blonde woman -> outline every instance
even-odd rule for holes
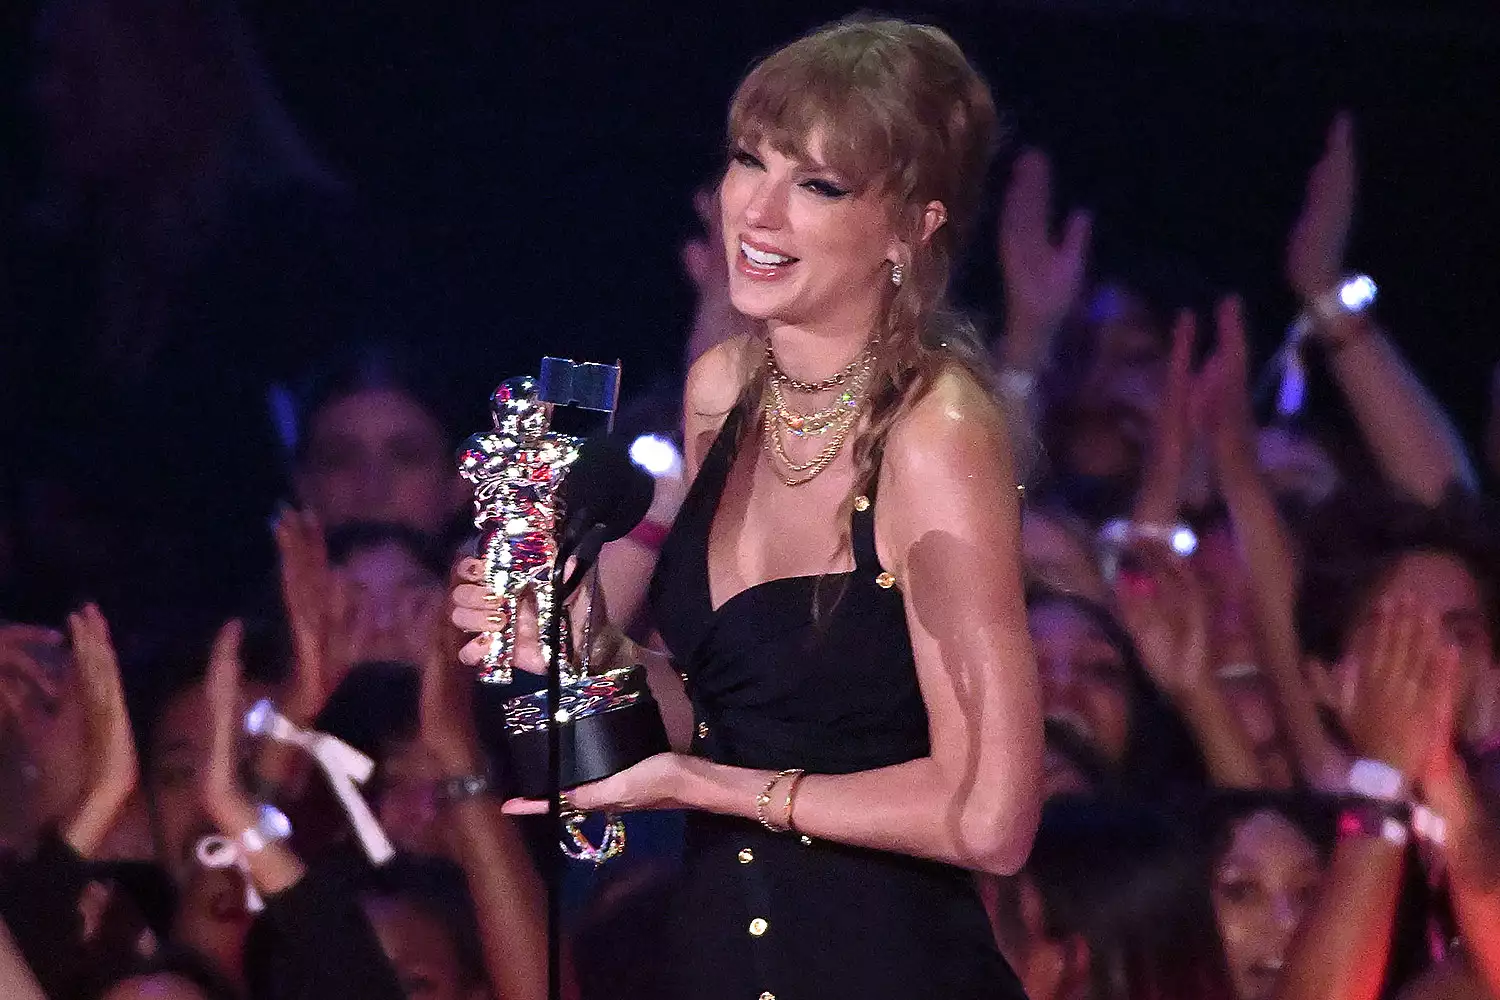
[[[653,611],[674,662],[654,664],[653,689],[666,706],[692,704],[675,751],[568,794],[581,810],[689,809],[685,872],[666,958],[672,997],[1019,997],[1021,989],[996,951],[968,870],[1013,873],[1025,860],[1037,820],[1042,731],[1039,693],[1022,596],[1017,493],[1004,422],[961,325],[945,317],[944,292],[961,233],[972,218],[993,144],[995,113],[988,89],[947,34],[904,22],[855,19],[815,32],[768,56],[741,83],[729,111],[729,156],[719,193],[733,307],[757,322],[759,333],[715,347],[692,367],[685,392],[685,443],[693,485],[662,551],[652,588]],[[493,628],[493,606],[471,561],[461,565],[453,621],[470,632]],[[616,635],[612,651],[622,662],[650,657]],[[545,803],[514,801],[509,812],[544,812]],[[476,637],[462,655],[476,663],[487,640]],[[519,664],[540,667],[535,648]]]

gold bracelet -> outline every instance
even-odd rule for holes
[[[801,769],[797,769],[791,778],[784,806],[783,822],[787,830],[793,833],[801,833],[797,829],[794,818],[795,799],[801,783],[806,773]]]
[[[772,824],[766,811],[772,800],[772,793],[777,783],[786,778],[800,773],[799,769],[786,769],[773,776],[756,799],[756,814],[762,826],[774,833],[782,833],[789,832],[789,827],[778,827]]]

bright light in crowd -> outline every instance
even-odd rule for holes
[[[630,459],[637,465],[657,478],[680,473],[682,466],[682,458],[676,447],[670,440],[654,434],[647,434],[637,437],[632,443],[629,450]]]
[[[1345,309],[1355,312],[1362,310],[1373,302],[1378,290],[1376,284],[1368,275],[1357,275],[1344,283],[1339,290],[1340,300]]]
[[[1189,528],[1185,526],[1180,526],[1172,533],[1171,542],[1172,547],[1177,556],[1186,557],[1192,555],[1196,550],[1198,543],[1195,533]]]

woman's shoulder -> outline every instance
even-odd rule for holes
[[[975,471],[974,462],[990,465],[998,461],[1009,467],[1009,446],[1004,413],[994,394],[977,375],[962,364],[951,362],[939,371],[928,388],[892,426],[885,448],[884,460],[895,469],[928,474],[942,467],[952,467]]]
[[[748,377],[747,358],[750,336],[738,335],[715,345],[693,362],[687,374],[684,391],[684,413],[690,418],[696,414],[715,414],[721,419],[736,403]]]
[[[737,402],[749,377],[748,359],[751,345],[749,335],[740,335],[725,341],[708,350],[691,365],[684,385],[683,412],[683,433],[689,468],[695,472],[710,443]]]

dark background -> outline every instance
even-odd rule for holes
[[[627,390],[675,368],[692,298],[678,264],[678,245],[694,225],[689,192],[718,166],[722,116],[735,81],[759,53],[853,7],[819,2],[440,5],[347,0],[242,0],[281,95],[316,146],[354,183],[366,208],[388,228],[421,304],[418,336],[445,363],[477,368],[487,381],[533,367],[542,352],[625,358]],[[1018,143],[1036,143],[1052,152],[1063,199],[1097,212],[1097,257],[1108,264],[1144,254],[1185,264],[1211,285],[1247,293],[1265,352],[1293,309],[1280,279],[1282,244],[1332,110],[1347,106],[1357,114],[1364,184],[1351,261],[1381,281],[1383,314],[1472,437],[1483,415],[1490,367],[1497,357],[1497,177],[1500,173],[1500,34],[1492,3],[1166,2],[935,3],[884,8],[947,26],[987,75],[1008,115],[1013,142],[992,177],[991,205]],[[31,153],[21,89],[33,1],[0,3],[4,78],[0,173],[6,199],[24,197]],[[966,302],[991,314],[998,306],[990,220],[959,286]]]

